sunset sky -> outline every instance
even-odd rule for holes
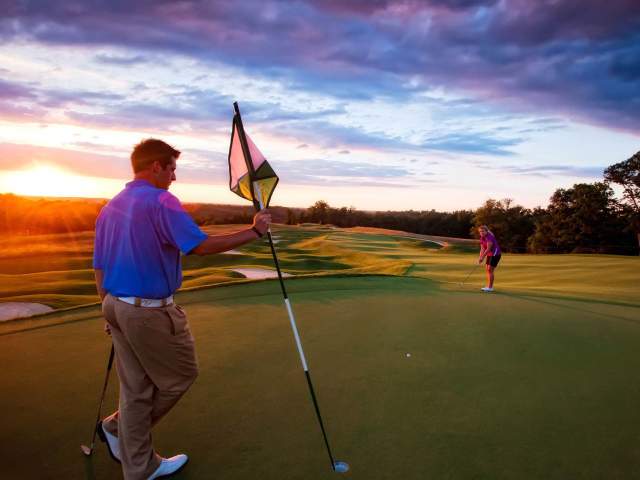
[[[8,1],[0,14],[0,193],[96,197],[111,197],[131,178],[129,156],[132,146],[145,137],[160,137],[182,151],[173,191],[184,201],[242,203],[228,188],[227,158],[233,101],[239,101],[246,129],[282,179],[272,201],[278,205],[305,207],[322,198],[334,206],[354,206],[362,210],[476,208],[488,198],[508,197],[527,207],[543,206],[556,188],[600,180],[605,166],[627,159],[640,149],[640,2],[636,0],[423,0],[177,1]]]

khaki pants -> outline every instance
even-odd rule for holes
[[[194,381],[198,372],[193,339],[184,311],[176,305],[154,308],[133,306],[108,295],[103,302],[103,313],[110,326],[116,354],[116,366],[120,382],[119,409],[103,421],[104,429],[119,438],[121,460],[125,480],[145,480],[160,466],[161,458],[152,448],[151,429],[175,404]]]

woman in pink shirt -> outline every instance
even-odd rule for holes
[[[486,257],[486,263],[487,279],[488,285],[482,288],[482,291],[487,292],[493,292],[494,275],[494,271],[500,261],[501,255],[501,250],[496,238],[486,225],[482,225],[478,229],[480,236],[480,254],[478,262],[480,265]]]

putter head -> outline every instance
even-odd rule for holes
[[[85,445],[81,445],[80,447],[82,452],[85,456],[91,456],[92,452],[92,449]]]
[[[339,461],[335,461],[333,467],[334,465],[334,471],[337,473],[344,473],[348,471],[349,469],[349,465],[345,462]]]

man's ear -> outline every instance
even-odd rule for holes
[[[152,164],[152,172],[155,174],[159,173],[162,169],[162,168],[159,161],[157,160],[155,160]]]

